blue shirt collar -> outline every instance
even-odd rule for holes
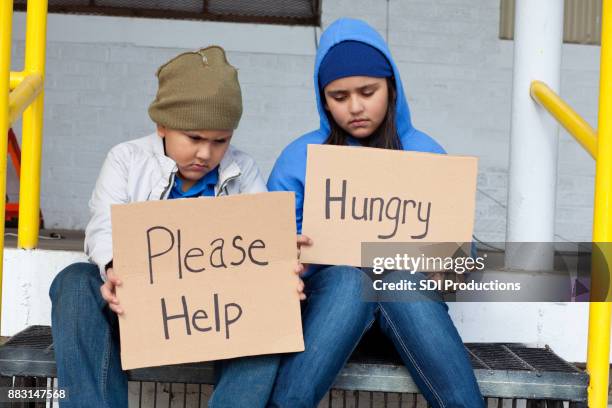
[[[218,182],[219,176],[218,166],[217,166],[198,181],[185,192],[183,190],[183,180],[176,174],[174,184],[169,195],[168,199],[181,198],[187,198],[203,196],[214,196],[215,192],[214,189]]]

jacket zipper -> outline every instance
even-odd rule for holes
[[[168,185],[165,188],[162,193],[160,197],[160,200],[163,200],[166,194],[172,186],[173,185],[173,181],[175,174],[175,172],[171,172]]]
[[[241,175],[240,173],[236,175],[225,180],[224,180],[223,184],[219,188],[217,196],[220,196],[222,191],[224,191],[229,181],[233,180],[239,177]],[[226,194],[227,196],[227,191]]]

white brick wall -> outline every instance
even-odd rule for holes
[[[83,228],[88,220],[87,201],[105,154],[112,145],[154,130],[145,110],[155,92],[155,69],[177,52],[216,42],[229,50],[229,59],[239,69],[245,104],[244,115],[234,143],[254,155],[266,176],[280,150],[294,138],[318,125],[312,82],[315,30],[311,28],[181,21],[50,15],[48,27],[48,72],[46,98],[42,196],[42,207],[48,227]],[[497,0],[330,0],[323,0],[323,26],[340,16],[361,17],[375,26],[388,40],[402,74],[415,125],[440,141],[450,153],[475,155],[481,158],[475,234],[483,240],[504,241],[505,223],[513,43],[497,39],[499,5]],[[586,361],[587,304],[453,304],[449,305],[451,314],[465,341],[523,341],[549,345],[570,361]],[[557,207],[557,231],[559,239],[591,240],[594,162],[566,133],[561,133]],[[564,45],[561,95],[595,127],[598,89],[599,47]],[[16,13],[13,69],[21,68],[23,57],[23,14]],[[48,322],[48,307],[42,305],[29,315],[28,324]],[[5,270],[25,268],[19,259],[6,256]],[[27,279],[34,287],[47,289],[49,280]],[[2,309],[8,312],[18,301],[31,305],[23,296]],[[44,262],[48,266],[56,273],[57,263]],[[15,328],[3,324],[3,335]],[[575,336],[563,335],[570,330]]]
[[[41,203],[47,227],[83,228],[88,220],[87,201],[104,156],[113,144],[150,132],[153,128],[146,111],[156,87],[154,72],[159,65],[180,51],[211,43],[218,43],[229,49],[229,59],[238,68],[243,89],[245,112],[234,143],[254,155],[266,176],[279,152],[289,141],[318,124],[312,84],[315,32],[313,28],[96,17],[50,15],[49,22],[42,197]],[[475,233],[483,240],[504,241],[513,43],[498,39],[499,3],[491,0],[450,0],[434,2],[419,0],[323,0],[323,26],[342,16],[363,18],[376,27],[388,40],[402,74],[415,125],[440,141],[450,153],[476,155],[481,159]],[[594,162],[566,133],[561,133],[557,209],[557,231],[560,239],[589,240],[591,236]],[[564,45],[563,53],[562,95],[595,127],[596,123],[599,59],[599,47]],[[20,69],[23,57],[23,15],[15,21],[13,68]]]

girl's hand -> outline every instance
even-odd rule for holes
[[[297,235],[297,254],[298,260],[299,260],[301,253],[301,247],[304,246],[311,246],[313,243],[312,238],[311,240],[308,236],[302,235]]]
[[[117,286],[121,286],[122,282],[114,273],[113,269],[112,267],[107,269],[107,279],[105,283],[100,287],[100,291],[103,298],[109,305],[109,308],[117,314],[119,315],[123,314],[123,309],[120,307],[118,299],[115,293],[115,289]]]
[[[308,246],[312,245],[312,240],[308,237],[304,235],[297,235],[297,255],[299,260],[301,252],[302,245]],[[306,296],[304,293],[304,288],[305,286],[303,280],[299,278],[298,288],[298,292],[300,296],[300,300],[305,300]],[[308,268],[307,264],[298,263],[298,264],[294,272],[299,276]]]

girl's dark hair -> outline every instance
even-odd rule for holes
[[[395,82],[393,77],[386,78],[388,93],[388,105],[386,114],[384,120],[376,130],[371,135],[366,138],[359,140],[363,146],[396,150],[402,149],[396,126],[396,95]],[[350,135],[336,123],[329,111],[325,110],[330,126],[330,132],[325,144],[334,145],[347,145],[347,140]],[[325,103],[325,97],[324,92],[321,88],[320,95]]]

